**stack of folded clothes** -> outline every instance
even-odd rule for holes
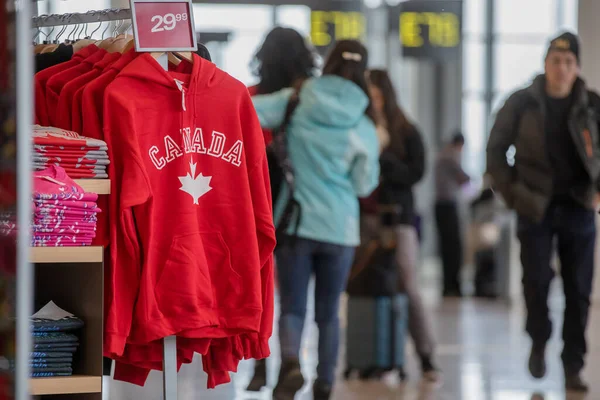
[[[31,246],[38,247],[90,246],[96,235],[97,213],[101,211],[97,206],[98,194],[87,193],[73,180],[67,174],[62,167],[52,166],[43,171],[34,172],[34,177],[32,242]]]
[[[81,136],[77,133],[53,127],[43,127],[37,125],[33,127],[33,165],[35,170],[43,170],[52,165],[62,166],[72,179],[93,178],[99,179],[108,178],[107,169],[109,162],[106,142]]]
[[[73,333],[81,329],[84,325],[83,321],[58,307],[54,302],[50,302],[31,318],[31,329],[34,343],[30,361],[31,377],[44,377],[71,376],[73,372],[73,358],[79,345],[79,338]]]

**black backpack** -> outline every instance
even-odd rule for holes
[[[283,122],[279,128],[272,132],[273,139],[271,143],[267,148],[267,156],[269,171],[272,196],[273,210],[277,204],[280,197],[285,197],[287,200],[282,214],[276,227],[277,242],[280,243],[288,236],[287,232],[289,227],[293,225],[293,232],[292,237],[296,237],[302,216],[301,206],[294,196],[295,190],[295,183],[294,168],[289,157],[287,134],[287,130],[292,116],[299,103],[298,93],[295,93],[290,99],[287,106]],[[285,183],[285,193],[281,193]]]

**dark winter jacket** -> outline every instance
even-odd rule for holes
[[[420,134],[415,128],[414,132],[406,136],[404,144],[405,150],[405,155],[400,154],[389,147],[383,151],[380,157],[380,185],[377,192],[378,198],[378,203],[384,205],[398,205],[399,214],[396,221],[399,224],[412,224],[415,218],[413,186],[423,178],[426,164],[424,144]]]
[[[550,162],[546,144],[545,115],[545,77],[541,75],[535,79],[532,85],[511,95],[498,114],[490,135],[487,150],[487,171],[492,176],[495,189],[500,192],[509,207],[515,210],[521,215],[536,221],[542,220],[553,197],[553,170]],[[595,206],[595,195],[600,189],[600,138],[599,134],[600,98],[596,93],[588,91],[583,80],[578,79],[573,88],[574,100],[568,123],[570,133],[589,178],[587,182],[572,187],[569,194],[572,199],[582,206],[590,209]],[[514,166],[509,165],[506,154],[512,145],[515,149]]]

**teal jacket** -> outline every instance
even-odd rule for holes
[[[302,217],[298,232],[301,238],[347,246],[360,245],[358,197],[367,197],[379,183],[379,145],[374,124],[365,114],[370,100],[361,88],[352,82],[337,76],[326,75],[308,80],[298,95],[300,100],[287,129],[289,155],[295,169],[296,185],[295,197],[302,206]],[[288,101],[293,93],[293,89],[285,89],[274,94],[253,96],[253,101],[263,129],[276,129],[282,124]],[[275,207],[275,221],[279,219],[287,200],[281,196]]]

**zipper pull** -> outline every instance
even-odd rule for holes
[[[181,91],[182,95],[182,109],[185,111],[187,111],[186,107],[185,98],[185,89],[183,86],[183,82],[176,79],[174,79],[175,82],[179,90]]]

